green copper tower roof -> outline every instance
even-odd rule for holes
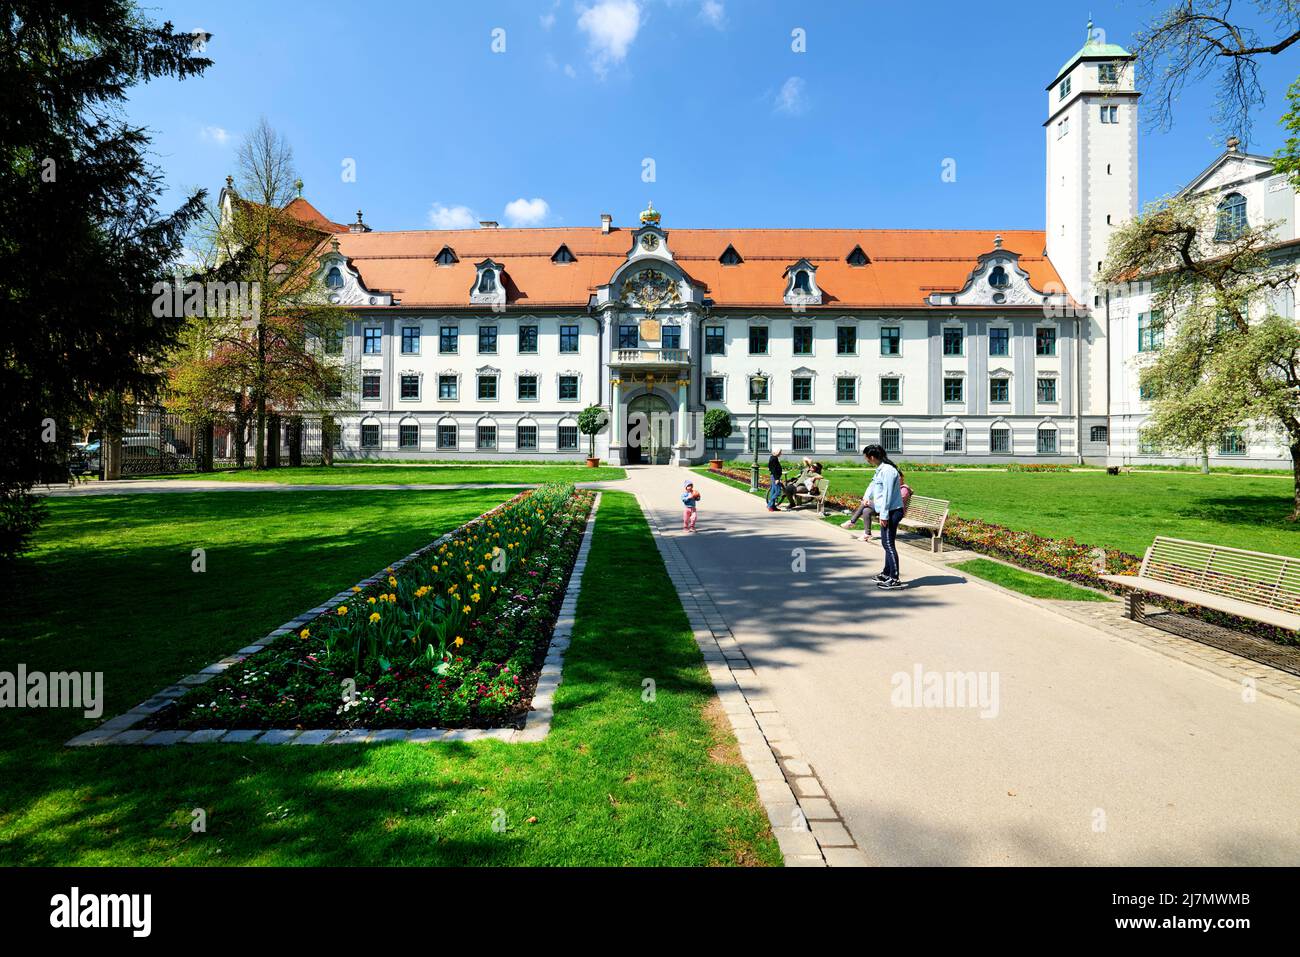
[[[1087,25],[1086,38],[1085,44],[1073,55],[1069,58],[1058,72],[1053,84],[1072,68],[1076,62],[1085,57],[1093,57],[1118,59],[1131,57],[1130,53],[1124,48],[1116,44],[1098,42],[1094,35],[1093,24],[1090,18]]]

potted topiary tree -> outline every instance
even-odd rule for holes
[[[713,440],[724,440],[732,435],[733,429],[731,418],[726,410],[718,408],[707,410],[703,422],[703,427],[705,438]],[[710,460],[710,468],[715,471],[720,470],[722,466],[722,458],[715,457]]]
[[[577,422],[579,431],[589,437],[589,454],[586,461],[588,467],[598,467],[600,461],[595,454],[595,436],[605,428],[607,417],[603,408],[594,405],[586,408],[579,414]]]

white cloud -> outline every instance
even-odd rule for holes
[[[806,83],[801,77],[791,76],[785,82],[776,95],[774,107],[777,112],[789,115],[799,115],[807,111]]]
[[[540,15],[539,20],[544,30],[550,30],[554,25],[556,21],[556,11],[560,5],[561,0],[555,0],[550,10],[547,13]]]
[[[549,204],[541,198],[526,199],[522,197],[507,203],[504,210],[504,218],[509,225],[516,226],[536,226],[543,222],[550,213]]]
[[[200,132],[201,138],[205,141],[215,143],[223,146],[228,144],[231,138],[231,134],[225,129],[218,126],[209,125],[202,128]]]
[[[577,72],[571,64],[566,63],[563,68],[563,71],[567,77],[572,79],[577,77]]]
[[[722,29],[725,24],[725,11],[724,4],[718,0],[704,0],[701,6],[700,15],[701,19],[711,26],[717,29]]]
[[[593,6],[582,8],[578,19],[578,28],[587,35],[589,48],[593,56],[591,63],[593,71],[603,79],[610,67],[622,62],[639,31],[641,23],[641,9],[636,0],[601,0]]]
[[[476,227],[478,223],[478,218],[472,210],[463,205],[447,206],[440,202],[434,202],[431,206],[428,213],[428,219],[431,226],[436,229],[468,229]]]

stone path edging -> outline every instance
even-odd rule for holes
[[[553,720],[553,695],[561,680],[564,657],[570,643],[576,608],[602,494],[597,492],[586,520],[582,539],[566,588],[534,694],[522,728],[468,729],[423,728],[419,729],[244,729],[154,730],[134,727],[178,698],[283,637],[298,630],[353,596],[351,588],[341,591],[325,603],[275,629],[263,639],[245,647],[162,690],[139,705],[66,742],[64,746],[133,745],[169,746],[177,744],[240,743],[309,745],[406,741],[416,743],[493,740],[515,743],[541,742],[548,734]],[[475,525],[515,501],[514,497],[356,584],[361,589],[386,577],[389,568],[397,570],[448,541],[458,530]]]

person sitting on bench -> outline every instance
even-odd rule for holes
[[[821,475],[823,467],[821,462],[814,463],[810,459],[804,458],[804,469],[794,481],[786,484],[785,491],[787,503],[787,510],[792,510],[796,505],[795,494],[812,495],[818,494],[816,481]]]

